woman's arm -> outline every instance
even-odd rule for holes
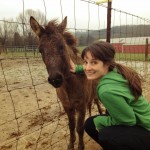
[[[70,60],[70,71],[73,73],[75,73],[75,65],[73,61],[72,60],[71,58]]]
[[[112,91],[108,92],[110,91],[106,92],[105,92],[100,96],[102,104],[103,104],[108,111],[110,115],[108,116],[99,116],[94,119],[94,122],[97,129],[99,130],[104,127],[114,125],[130,125],[128,126],[135,125],[136,123],[136,119],[135,114],[131,106],[129,106],[124,97],[116,94]]]
[[[75,73],[82,73],[84,70],[82,65],[73,64],[75,63],[70,59],[70,72]]]

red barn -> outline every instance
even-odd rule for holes
[[[130,38],[117,38],[111,39],[110,43],[115,47],[116,51],[116,52],[121,53],[145,53],[146,47],[146,39],[148,39],[148,43],[149,43],[150,41],[148,38],[149,37],[132,37]],[[147,46],[148,48],[148,54],[150,54],[150,45],[148,44]],[[104,38],[103,41],[106,41]]]

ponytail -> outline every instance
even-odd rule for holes
[[[119,73],[128,81],[129,85],[130,88],[134,96],[136,101],[138,100],[139,96],[143,95],[142,94],[142,88],[141,81],[143,80],[141,75],[139,74],[134,70],[121,64],[117,63],[115,63],[115,67],[117,68],[118,73]]]

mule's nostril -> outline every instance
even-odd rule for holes
[[[62,76],[59,76],[59,77],[52,79],[49,77],[48,80],[49,83],[56,88],[60,87],[62,84],[63,80]]]

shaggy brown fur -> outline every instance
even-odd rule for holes
[[[74,62],[78,64],[82,62],[81,58],[78,55],[78,51],[76,47],[77,41],[71,33],[66,31],[67,17],[65,17],[63,21],[59,24],[54,20],[50,21],[47,26],[46,25],[44,29],[32,16],[30,19],[30,24],[32,29],[39,38],[39,50],[42,56],[44,62],[46,66],[49,77],[48,78],[49,83],[53,85],[56,89],[58,97],[61,101],[65,111],[67,114],[69,122],[70,136],[70,141],[68,147],[69,150],[74,150],[74,143],[76,138],[75,135],[75,128],[76,128],[79,138],[78,150],[83,150],[84,148],[83,136],[84,132],[83,126],[87,107],[91,108],[92,100],[96,97],[95,90],[95,83],[92,81],[88,81],[84,73],[82,74],[74,74],[70,72],[70,57]],[[75,115],[77,115],[77,119],[75,119]]]

